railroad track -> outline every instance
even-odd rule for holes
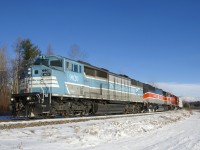
[[[63,124],[77,122],[83,122],[93,120],[99,120],[106,119],[130,117],[142,116],[151,115],[155,115],[163,113],[167,113],[165,112],[155,112],[153,113],[148,113],[130,114],[116,115],[98,116],[94,116],[80,117],[66,118],[62,118],[44,119],[39,119],[31,120],[33,119],[25,120],[1,120],[0,125],[0,130],[7,129],[24,128],[28,127],[43,126],[52,125]]]

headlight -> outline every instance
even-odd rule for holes
[[[12,98],[11,97],[11,101],[14,101],[16,99]]]
[[[27,100],[31,100],[31,97],[27,97]]]

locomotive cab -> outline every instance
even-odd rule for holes
[[[51,96],[53,88],[58,88],[59,86],[58,82],[56,78],[53,74],[56,71],[52,71],[55,70],[61,72],[65,71],[64,70],[63,63],[63,59],[53,56],[54,57],[48,56],[49,57],[41,56],[37,58],[33,65],[26,67],[20,75],[20,86],[19,93],[15,94],[12,94],[11,101],[11,103],[13,111],[13,115],[20,116],[29,116],[27,117],[33,116],[39,114],[49,113],[51,102]]]

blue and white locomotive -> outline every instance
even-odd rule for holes
[[[75,61],[64,57],[52,55],[53,56],[39,56],[33,65],[26,68],[21,75],[20,80],[20,93],[12,95],[11,102],[14,115],[22,115],[30,117],[33,116],[47,115],[48,116],[63,115],[65,116],[78,114],[82,115],[91,114],[105,114],[128,113],[133,113],[140,112],[144,105],[143,94],[143,83],[132,79],[127,76],[113,73],[105,69],[96,67],[81,61]]]

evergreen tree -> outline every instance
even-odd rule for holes
[[[12,75],[12,91],[13,93],[17,93],[19,92],[20,76],[20,75],[25,67],[29,65],[33,64],[37,56],[40,55],[41,51],[39,50],[37,46],[33,45],[30,40],[31,39],[26,39],[18,38],[16,43],[14,47],[14,50],[16,54],[16,58],[12,60],[12,68],[13,68],[11,73]]]
[[[26,40],[22,40],[21,44],[22,52],[22,60],[21,65],[23,68],[29,65],[33,64],[37,56],[41,54],[41,52],[38,48],[38,47],[32,44],[30,40],[31,39],[24,39]]]

